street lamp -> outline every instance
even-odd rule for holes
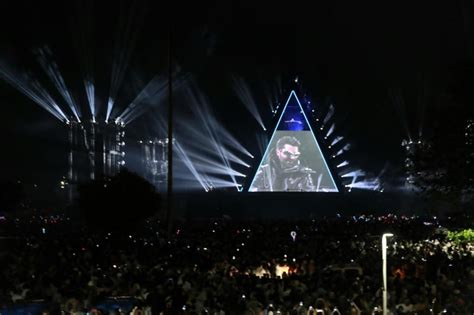
[[[383,315],[387,315],[387,263],[387,258],[386,260],[387,252],[387,239],[388,237],[392,237],[394,235],[391,233],[384,233],[382,236],[382,248],[383,274]]]

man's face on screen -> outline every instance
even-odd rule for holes
[[[288,144],[286,144],[280,149],[276,148],[276,153],[280,161],[283,168],[287,168],[292,167],[297,164],[300,154],[299,147]]]

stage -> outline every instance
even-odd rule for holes
[[[364,214],[371,214],[378,215],[391,213],[400,214],[415,214],[414,209],[420,210],[421,204],[416,196],[405,194],[386,193],[369,191],[353,191],[349,193],[309,193],[301,192],[285,193],[273,192],[269,193],[212,191],[207,193],[176,193],[174,200],[174,217],[186,219],[208,218],[228,216],[234,219],[276,219],[291,218],[295,219],[311,217],[315,218],[322,217],[348,216]]]

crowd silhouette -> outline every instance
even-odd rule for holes
[[[121,313],[152,314],[356,314],[381,314],[382,289],[381,236],[386,231],[396,235],[388,241],[388,303],[391,314],[471,314],[474,310],[474,244],[470,242],[455,242],[446,238],[446,230],[468,224],[464,221],[457,222],[428,218],[387,215],[325,218],[293,221],[235,221],[228,219],[217,219],[176,223],[170,235],[164,233],[157,221],[150,220],[139,229],[129,232],[92,231],[65,216],[48,216],[24,218],[4,218],[0,221],[4,249],[1,254],[2,266],[0,274],[0,313],[23,307],[35,302],[44,314],[117,314]]]

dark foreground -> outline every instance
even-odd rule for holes
[[[315,310],[324,310],[326,314],[355,314],[357,308],[367,315],[382,307],[382,280],[381,235],[389,231],[396,235],[388,241],[389,307],[393,314],[470,314],[474,311],[474,244],[469,241],[447,239],[446,230],[460,228],[468,222],[388,215],[380,217],[368,216],[322,219],[237,222],[224,219],[186,222],[174,226],[171,237],[166,237],[156,222],[149,222],[137,231],[125,232],[92,231],[61,216],[21,219],[6,218],[0,221],[3,236],[2,241],[0,284],[0,314],[21,314],[46,312],[52,314],[120,313],[185,314],[315,314]]]

